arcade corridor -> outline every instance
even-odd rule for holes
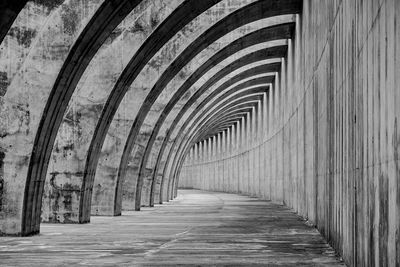
[[[130,266],[134,265],[159,266],[193,265],[254,266],[264,266],[268,263],[272,266],[344,266],[339,260],[335,253],[314,227],[308,226],[302,219],[289,209],[283,206],[249,197],[232,194],[187,190],[181,190],[176,199],[164,205],[159,205],[153,208],[145,208],[140,212],[125,212],[119,217],[93,217],[90,225],[50,224],[41,225],[41,235],[30,238],[5,238],[0,247],[1,263],[10,266],[103,266]]]
[[[0,0],[0,265],[12,266],[21,264],[54,265],[70,264],[115,266],[119,264],[144,265],[182,264],[187,265],[275,264],[312,266],[336,264],[342,259],[346,266],[400,266],[400,0]]]

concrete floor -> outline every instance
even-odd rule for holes
[[[305,266],[332,266],[341,265],[334,252],[315,229],[306,225],[302,220],[287,208],[273,203],[234,194],[218,193],[190,190],[180,190],[178,198],[168,203],[151,208],[145,208],[140,212],[126,212],[121,217],[92,217],[92,223],[84,225],[64,225],[42,224],[40,236],[24,238],[0,237],[0,266],[61,266],[65,265],[120,266],[142,265],[151,266],[201,265],[250,266],[258,265]]]

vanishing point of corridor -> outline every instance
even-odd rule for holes
[[[118,218],[106,217],[93,217],[90,225],[43,224],[40,235],[27,238],[5,238],[0,241],[0,250],[1,266],[156,266],[198,265],[249,266],[341,266],[342,264],[333,250],[314,227],[311,227],[291,210],[283,206],[269,202],[234,194],[208,192],[195,190],[180,190],[176,199],[164,205],[159,205],[152,209],[144,209],[140,212],[127,212]]]

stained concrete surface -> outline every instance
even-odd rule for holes
[[[171,202],[151,208],[145,208],[140,212],[126,212],[120,217],[92,217],[92,224],[41,224],[41,235],[23,238],[5,237],[0,238],[0,266],[73,266],[80,265],[103,266],[154,266],[199,265],[252,266],[256,265],[273,266],[338,266],[342,265],[332,248],[327,244],[316,229],[308,225],[293,212],[284,206],[240,195],[192,190],[180,190],[177,198]]]

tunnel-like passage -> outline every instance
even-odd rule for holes
[[[93,234],[108,231],[120,223],[129,225],[120,232],[147,231],[153,220],[180,221],[179,208],[185,207],[213,212],[221,199],[232,202],[219,208],[229,210],[231,216],[243,216],[234,212],[234,205],[241,206],[248,198],[214,192],[233,193],[257,198],[254,208],[260,205],[266,208],[265,218],[281,215],[294,224],[309,233],[314,226],[346,264],[352,266],[400,266],[400,189],[399,134],[400,18],[400,2],[395,0],[95,0],[0,0],[0,237],[0,260],[3,254],[12,262],[13,250],[25,237],[39,235],[42,223],[49,234],[53,230],[91,229]],[[163,246],[140,248],[138,243],[132,245],[150,260],[139,260],[137,252],[124,254],[120,262],[156,263],[156,259],[176,263],[172,258],[162,258]],[[284,259],[276,248],[274,257],[258,244],[235,241],[241,246],[258,246],[253,261],[248,258],[248,264],[275,259],[277,264],[294,264],[295,258]],[[293,232],[289,253],[305,253],[296,259],[311,266],[321,249],[294,248],[304,232]],[[256,219],[258,229],[268,229],[268,238],[281,238],[279,231],[273,231],[277,221]],[[253,233],[251,224],[245,224],[240,231],[235,226],[222,224],[221,231],[234,230],[240,235]],[[162,210],[160,203],[172,209],[162,216],[147,217],[146,212]],[[338,258],[321,254],[321,264],[337,263]],[[332,252],[315,230],[316,243]],[[196,189],[205,191],[183,191],[177,201],[178,188]],[[149,230],[166,231],[166,223]],[[110,228],[97,226],[95,222],[110,223]],[[198,245],[206,250],[204,239]],[[30,237],[40,242],[40,237]]]
[[[123,212],[123,216],[112,218],[112,225],[109,217],[97,217],[92,220],[91,225],[62,225],[46,224],[42,226],[41,235],[30,239],[31,243],[27,244],[25,238],[4,238],[8,248],[1,247],[2,263],[6,266],[31,266],[39,263],[43,266],[80,265],[101,266],[106,263],[110,266],[172,266],[193,265],[202,266],[213,265],[236,266],[240,265],[253,266],[263,266],[267,263],[279,266],[317,265],[322,266],[345,266],[338,259],[334,251],[326,242],[315,228],[307,225],[287,207],[269,202],[238,195],[189,190],[183,190],[178,192],[178,197],[171,203],[150,208],[144,208],[142,213]],[[101,242],[93,242],[100,234]],[[18,247],[18,258],[13,250]],[[298,253],[306,249],[308,253]],[[68,234],[68,240],[63,239]]]

